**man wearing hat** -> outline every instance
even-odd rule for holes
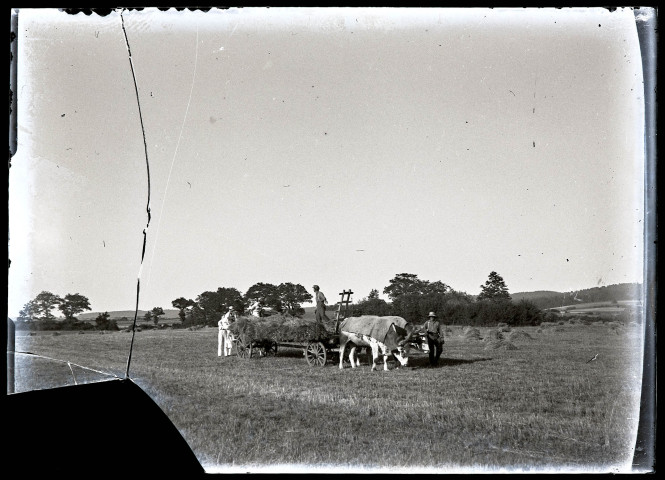
[[[424,325],[425,333],[426,333],[429,350],[429,358],[430,366],[437,366],[442,352],[442,347],[444,343],[443,326],[439,321],[435,313],[434,312],[430,312],[427,320]]]
[[[315,293],[315,298],[316,308],[315,313],[317,322],[321,323],[324,319],[330,322],[330,318],[326,314],[326,306],[327,300],[324,294],[320,290],[318,285],[314,285],[313,289]]]

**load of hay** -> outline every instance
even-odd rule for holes
[[[315,341],[330,342],[334,337],[335,324],[318,324],[312,321],[286,315],[272,315],[274,316],[260,318],[251,316],[240,317],[231,325],[230,330],[233,334],[239,336],[245,342],[256,342],[297,343]]]

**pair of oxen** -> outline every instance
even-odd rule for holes
[[[408,358],[411,345],[418,341],[418,330],[413,324],[398,316],[361,316],[345,318],[339,325],[340,339],[339,356],[340,360],[339,369],[343,368],[343,361],[346,348],[350,347],[349,360],[352,368],[358,367],[357,347],[367,347],[371,349],[373,361],[371,370],[376,370],[380,354],[384,357],[384,370],[388,370],[387,360],[392,354],[403,367],[408,366]]]

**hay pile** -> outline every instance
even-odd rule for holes
[[[516,350],[518,349],[515,345],[510,342],[506,340],[500,339],[502,340],[493,340],[488,342],[484,348],[486,350]]]
[[[480,331],[476,328],[466,326],[463,331],[462,335],[465,340],[474,341],[480,341],[481,339]]]
[[[506,339],[511,342],[528,341],[534,340],[532,336],[528,333],[524,331],[512,331],[507,337]]]
[[[504,339],[504,335],[502,334],[500,330],[493,329],[488,331],[486,337],[485,335],[484,341],[488,342],[495,341],[503,340]]]
[[[269,317],[259,318],[250,316],[239,317],[237,321],[231,325],[230,331],[247,342],[292,342],[296,343],[314,341],[330,341],[334,336],[334,324],[319,324],[296,317],[281,315],[274,315]]]

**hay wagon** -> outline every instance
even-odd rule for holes
[[[324,324],[314,323],[300,326],[298,330],[289,332],[289,335],[283,335],[284,332],[273,332],[263,336],[256,335],[248,325],[244,325],[233,336],[233,341],[238,357],[245,358],[275,356],[280,347],[301,349],[306,362],[311,366],[324,366],[328,360],[339,354],[339,324],[346,317],[350,300],[351,290],[341,292],[342,300],[338,303],[333,327],[327,328]]]

